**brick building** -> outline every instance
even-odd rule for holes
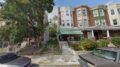
[[[73,23],[71,27],[67,29],[77,30],[76,29],[82,32],[83,34],[82,36],[85,38],[94,39],[98,40],[99,39],[109,38],[117,36],[120,36],[120,4],[113,4],[111,5],[107,5],[109,6],[103,5],[99,5],[95,7],[92,8],[88,6],[84,5],[74,8],[73,9],[71,12],[72,14],[70,15],[72,19],[71,23]],[[60,23],[62,23],[63,20],[62,19]],[[61,18],[64,18],[62,15]]]

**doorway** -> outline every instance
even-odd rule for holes
[[[95,39],[98,40],[99,38],[99,36],[98,31],[94,31]]]

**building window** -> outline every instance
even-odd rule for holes
[[[97,21],[95,19],[94,24],[95,22],[95,26],[97,26]]]
[[[113,9],[111,11],[111,15],[114,15],[115,13]]]
[[[79,26],[82,26],[82,21],[80,20],[78,20]]]
[[[69,20],[66,21],[69,22]]]
[[[106,23],[105,19],[103,19],[102,18],[101,23],[100,25],[104,25],[105,27]]]
[[[104,16],[104,10],[103,9],[99,9],[99,12],[100,16]]]
[[[95,26],[101,25],[100,24],[100,20],[95,20]]]
[[[71,23],[71,26],[73,26],[73,23]]]
[[[66,11],[66,16],[69,16],[69,11]]]
[[[119,14],[120,14],[120,8],[117,9]]]
[[[113,22],[114,25],[117,25],[117,19],[114,19]]]
[[[84,23],[84,26],[89,26],[88,22],[86,20]]]
[[[88,21],[86,20],[88,19],[84,19],[84,22]]]
[[[67,22],[67,26],[70,26],[69,22],[68,24]]]
[[[77,13],[80,14],[80,10],[77,10]]]
[[[65,26],[64,22],[62,25]]]
[[[81,12],[81,10],[77,10],[77,15],[80,16]]]
[[[96,17],[98,16],[98,10],[93,10],[93,16]]]
[[[82,13],[85,17],[87,15],[86,12],[85,8],[83,11],[82,9]]]
[[[81,22],[79,24],[80,27],[83,26]]]

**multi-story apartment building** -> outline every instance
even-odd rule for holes
[[[74,9],[74,13],[75,13],[74,15],[76,15],[74,16],[74,24],[75,24],[75,27],[86,27],[86,26],[89,27],[91,22],[90,15],[92,13],[90,12],[90,8],[87,6],[86,5],[83,5]],[[76,16],[76,17],[75,17]]]
[[[112,37],[116,36],[120,36],[120,3],[118,4],[114,4],[116,3],[112,4],[109,4],[107,8],[108,10],[109,17],[110,21],[110,29],[111,27],[110,32],[110,36]]]
[[[109,18],[107,10],[107,6],[105,5],[99,5],[97,6],[92,8],[92,11],[91,9],[93,16],[93,24],[95,24],[91,27],[92,29],[92,38],[99,39],[105,38],[109,38],[110,37],[109,32],[107,29],[107,28],[110,24]]]
[[[93,11],[94,25],[97,26],[109,26],[109,20],[107,10],[107,6],[105,5],[98,5],[98,6],[93,8],[92,11]]]
[[[94,25],[93,21],[93,17],[92,13],[91,8],[85,5],[82,5],[82,6],[74,8],[73,16],[74,20],[74,26],[77,27],[82,30],[84,38],[85,37],[92,38],[91,35],[92,37],[91,33],[92,32],[85,29]]]
[[[98,39],[108,38],[116,36],[119,36],[120,32],[120,26],[116,27],[111,26],[114,21],[116,25],[117,24],[120,24],[118,23],[119,21],[120,23],[120,20],[119,16],[116,15],[116,17],[110,17],[112,16],[108,15],[112,13],[108,11],[114,11],[109,9],[110,6],[109,5],[107,10],[107,6],[105,5],[99,5],[97,6],[93,8],[92,7],[92,11],[91,9],[92,13],[91,17],[94,17],[90,19],[94,21],[92,23],[88,22],[93,25],[89,25],[91,26],[87,28],[83,28],[84,31],[82,31],[87,33],[84,33],[84,37]],[[119,9],[120,8],[115,9],[118,11],[117,13],[119,13]],[[115,20],[115,18],[119,19],[118,21],[117,23],[117,20]],[[113,21],[110,21],[111,20]]]
[[[61,7],[60,9],[60,13],[61,19],[60,17],[61,23],[60,27],[69,28],[73,27],[73,15],[72,11],[73,11],[71,7]]]
[[[68,40],[79,39],[81,34],[82,34],[81,30],[77,29],[79,28],[74,28],[74,22],[73,18],[74,20],[73,15],[73,8],[69,7],[62,7],[59,9],[59,13],[60,17],[59,16],[60,22],[59,21],[60,26],[59,27],[60,31],[60,35],[59,36],[61,40]]]
[[[108,12],[110,20],[111,27],[112,26],[120,26],[120,4],[112,4],[108,5]]]
[[[73,34],[71,35],[77,34],[77,37],[81,34],[86,38],[93,39],[97,39],[110,38],[116,36],[120,36],[119,33],[120,35],[120,4],[111,4],[107,6],[105,5],[99,5],[95,7],[91,8],[85,5],[83,5],[79,7],[77,7],[72,10],[71,8],[67,8],[63,7],[60,9],[60,27],[61,27],[60,29],[64,30],[61,28],[68,28],[65,30],[68,35],[71,34],[69,35]],[[82,33],[80,32],[81,30],[82,32]],[[69,15],[66,14],[68,13]],[[64,35],[63,38],[65,37]],[[69,29],[69,33],[68,31]],[[73,31],[74,29],[74,33]],[[70,10],[67,10],[68,9]],[[76,32],[77,30],[77,33]],[[67,40],[67,37],[66,38]]]

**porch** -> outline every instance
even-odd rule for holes
[[[100,27],[90,27],[83,30],[83,33],[85,38],[98,40],[99,39],[108,39],[112,37],[120,36],[120,27],[116,27],[112,26],[107,27],[103,26],[105,27],[101,26],[98,26]]]
[[[62,41],[79,41],[83,36],[83,35],[82,31],[76,28],[68,28],[70,29],[66,28],[61,28],[59,32],[59,40]]]

